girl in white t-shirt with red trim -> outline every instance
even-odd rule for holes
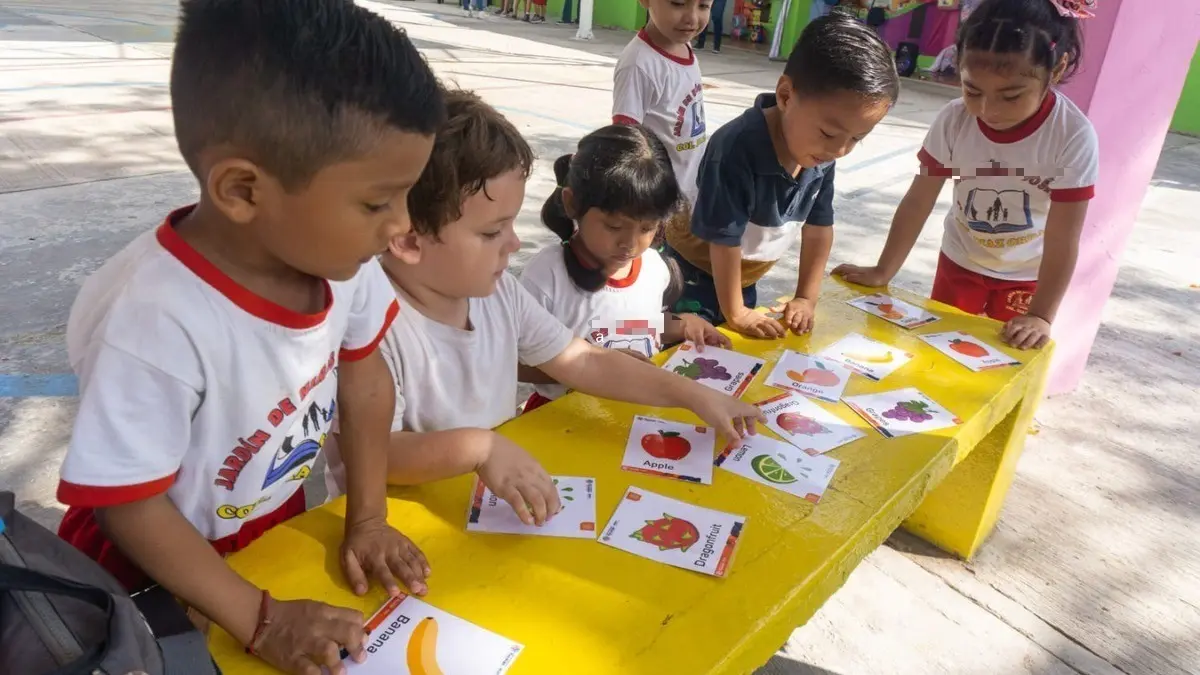
[[[654,246],[668,219],[688,214],[666,148],[655,134],[642,125],[611,125],[602,128],[582,138],[575,154],[562,156],[554,164],[559,186],[543,206],[542,221],[562,239],[562,244],[542,249],[525,267],[520,280],[528,291],[576,335],[607,348],[620,349],[636,357],[649,360],[663,345],[686,339],[701,345],[727,346],[730,340],[697,315],[664,314],[664,309],[679,293],[679,271],[673,260],[665,259]],[[523,368],[522,380],[537,385],[537,391],[526,404],[527,412],[563,394],[566,389],[534,369]]]
[[[871,286],[885,286],[903,266],[948,177],[954,180],[954,204],[946,217],[942,247],[931,298],[1005,322],[1001,337],[1010,345],[1023,349],[1043,346],[1076,264],[1080,235],[1098,174],[1098,142],[1092,126],[1082,111],[1054,87],[1078,68],[1081,50],[1079,19],[1091,17],[1078,0],[984,0],[960,27],[956,41],[963,96],[944,107],[930,128],[919,155],[922,169],[897,209],[885,248],[875,266],[841,265],[833,271],[851,282]]]

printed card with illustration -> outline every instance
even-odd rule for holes
[[[1015,365],[1020,365],[1020,361],[988,345],[982,341],[962,331],[952,331],[918,336],[922,340],[937,349],[959,363],[976,372]]]
[[[760,359],[733,351],[705,345],[703,353],[699,353],[693,343],[687,342],[680,346],[663,367],[706,386],[738,398],[745,391],[753,378],[766,363]]]
[[[366,661],[358,664],[343,654],[343,662],[348,672],[357,675],[501,675],[507,672],[522,651],[523,646],[430,605],[414,597],[403,595],[391,599],[367,622]]]
[[[727,574],[746,521],[744,517],[697,506],[635,488],[630,486],[602,533],[600,542],[639,556],[681,568],[719,577]]]
[[[907,329],[914,329],[937,321],[941,318],[920,307],[885,294],[873,294],[852,299],[846,302],[851,305]]]
[[[797,496],[815,504],[819,503],[840,463],[839,460],[820,455],[811,455],[789,444],[761,435],[747,437],[737,445],[731,446],[719,455],[714,463],[719,467],[757,482]]]
[[[952,413],[915,388],[906,388],[887,392],[850,397],[844,399],[847,404],[888,439],[917,433],[933,431],[961,424],[961,420]]]
[[[912,354],[856,333],[851,333],[820,352],[818,356],[828,358],[840,362],[853,371],[874,381],[879,381],[900,368],[913,358]]]
[[[771,386],[792,390],[827,402],[836,403],[840,398],[851,375],[851,371],[841,363],[830,359],[823,359],[786,349],[783,355],[776,363],[766,383]]]
[[[862,430],[853,426],[809,399],[794,392],[788,392],[757,403],[766,418],[766,425],[783,439],[810,455],[822,454],[866,436]]]
[[[624,469],[675,479],[706,484],[712,484],[712,460],[715,452],[716,432],[711,428],[658,419],[644,416],[635,416],[622,464]]]
[[[468,517],[467,530],[474,532],[535,535],[560,537],[596,539],[595,480],[591,478],[557,476],[552,479],[558,491],[562,509],[541,526],[523,524],[510,505],[477,480]]]

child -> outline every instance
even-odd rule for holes
[[[626,47],[619,58],[614,73],[613,122],[619,124],[641,123],[658,135],[670,153],[679,185],[689,204],[695,203],[697,191],[697,172],[707,138],[700,67],[689,43],[709,24],[709,0],[638,0],[648,11],[648,23]]]
[[[409,227],[404,200],[427,160],[444,105],[437,80],[402,30],[348,0],[183,0],[171,75],[172,110],[180,152],[200,182],[200,203],[173,211],[156,230],[142,234],[86,281],[72,309],[67,330],[68,355],[80,381],[80,406],[57,494],[69,507],[59,533],[136,591],[154,580],[280,670],[304,674],[322,666],[343,674],[339,648],[363,658],[362,613],[305,600],[275,601],[233,571],[221,558],[306,508],[301,483],[314,465],[337,407],[341,421],[350,496],[340,562],[354,592],[366,593],[368,574],[399,594],[394,574],[419,594],[429,567],[413,544],[387,525],[384,474],[392,398],[386,366],[375,348],[399,307],[374,256]]]
[[[1079,21],[1073,10],[1055,0],[985,0],[959,29],[956,42],[963,97],[946,105],[931,126],[919,155],[922,167],[896,211],[885,247],[874,267],[843,265],[834,271],[849,281],[869,286],[885,286],[901,268],[931,212],[947,177],[954,177],[954,206],[946,216],[941,251],[931,298],[1003,322],[1002,339],[1020,349],[1043,347],[1075,267],[1080,233],[1098,174],[1098,141],[1088,118],[1055,87],[1078,68],[1081,49]]]
[[[544,23],[546,19],[545,13],[546,7],[546,0],[528,0],[532,5],[532,17],[526,17],[532,23]]]
[[[559,509],[557,491],[542,467],[514,442],[490,430],[514,415],[518,361],[538,366],[557,380],[590,394],[647,405],[687,407],[730,439],[752,431],[757,408],[672,373],[579,340],[540,305],[507,270],[510,255],[521,248],[514,229],[533,159],[530,147],[511,123],[471,92],[448,92],[449,121],[438,133],[430,164],[408,198],[414,231],[394,239],[382,262],[406,307],[380,344],[395,380],[397,402],[388,467],[389,482],[400,485],[417,484],[474,472],[527,523],[542,523]],[[330,461],[335,482],[340,471],[331,452]]]
[[[658,352],[662,344],[688,339],[699,344],[729,345],[728,339],[697,315],[663,315],[663,308],[679,294],[679,270],[673,260],[667,262],[652,246],[664,223],[681,210],[679,190],[665,146],[643,125],[611,125],[583,137],[575,154],[560,157],[554,165],[559,186],[542,207],[542,220],[563,242],[538,252],[522,272],[521,283],[576,336],[586,338],[603,347],[623,349],[647,359]],[[543,375],[527,372],[522,379],[539,384],[525,409],[529,411],[564,394],[566,389]]]
[[[717,131],[707,146],[700,171],[698,200],[689,227],[668,228],[669,252],[678,258],[686,285],[676,310],[696,312],[714,324],[725,322],[733,329],[752,338],[781,338],[789,328],[797,334],[809,331],[832,241],[835,160],[849,153],[888,112],[898,96],[899,84],[890,50],[871,29],[839,11],[811,21],[794,47],[773,94],[761,94],[753,107]],[[757,303],[756,282],[791,249],[800,235],[799,277],[794,298],[783,306],[783,323],[754,310]]]

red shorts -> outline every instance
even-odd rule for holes
[[[931,296],[933,300],[952,305],[967,313],[986,316],[1005,322],[1017,316],[1026,314],[1037,286],[1037,281],[1011,281],[992,278],[964,268],[955,263],[942,253],[939,258]]]
[[[522,413],[526,413],[531,411],[551,402],[554,400],[545,397],[535,391],[529,398],[525,404]]]
[[[529,0],[532,5],[539,6],[546,6],[547,2],[546,0]]]

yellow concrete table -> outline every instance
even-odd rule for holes
[[[390,492],[389,519],[423,548],[433,568],[427,602],[525,645],[511,675],[749,673],[762,664],[836,591],[859,562],[900,525],[946,550],[970,558],[995,524],[1043,386],[1049,351],[1009,352],[1024,364],[975,374],[917,339],[916,334],[961,329],[999,347],[998,323],[961,314],[951,308],[903,293],[897,295],[940,313],[944,319],[910,333],[843,303],[862,291],[828,280],[812,335],[768,342],[735,338],[734,349],[774,362],[786,348],[815,353],[853,330],[914,353],[916,358],[880,383],[854,376],[846,396],[916,386],[963,420],[961,427],[887,440],[843,404],[821,404],[840,417],[864,428],[868,436],[831,452],[842,463],[819,506],[718,469],[710,487],[621,471],[621,458],[635,412],[694,422],[692,414],[677,410],[650,410],[574,394],[505,424],[499,431],[523,445],[553,474],[596,477],[597,514],[601,528],[630,484],[699,505],[748,516],[747,523],[728,578],[718,579],[661,564],[592,541],[466,533],[471,476]],[[229,560],[236,570],[280,598],[310,598],[372,612],[385,598],[377,587],[365,598],[354,597],[343,581],[337,560],[345,501],[339,500],[278,527]],[[209,643],[226,675],[270,674],[274,670],[246,655],[218,628]],[[766,368],[743,397],[751,402],[779,393],[763,384]]]

